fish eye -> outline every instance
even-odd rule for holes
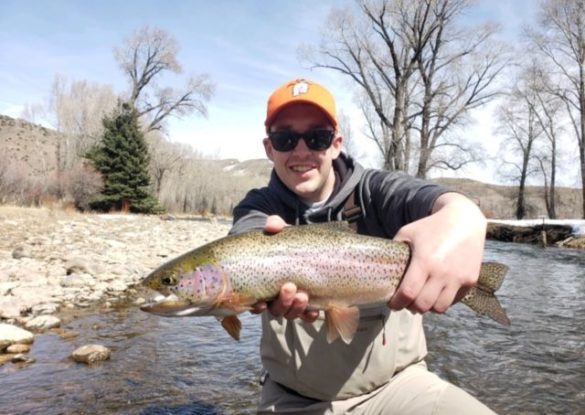
[[[161,278],[161,283],[164,285],[171,286],[176,285],[176,281],[177,282],[175,277],[171,275],[168,275]]]

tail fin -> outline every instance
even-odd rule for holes
[[[495,293],[500,287],[509,268],[502,264],[494,262],[487,262],[482,264],[478,282],[461,301],[477,313],[481,315],[486,315],[502,325],[508,326],[511,324],[509,319],[495,295]]]

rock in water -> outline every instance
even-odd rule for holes
[[[54,316],[48,315],[41,315],[34,318],[26,323],[25,328],[32,330],[41,331],[59,327],[61,323],[60,319]]]
[[[8,342],[11,344],[29,344],[33,343],[34,337],[33,333],[10,324],[1,323],[0,326],[0,343]]]
[[[77,362],[91,364],[100,361],[104,361],[109,359],[111,355],[111,350],[104,346],[95,344],[81,346],[72,353],[72,358]]]
[[[22,354],[30,352],[31,348],[31,346],[27,344],[14,344],[9,346],[6,350],[7,353],[14,354]]]

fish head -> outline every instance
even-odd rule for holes
[[[142,281],[142,285],[159,293],[151,302],[141,306],[142,311],[165,316],[190,316],[213,315],[215,307],[222,295],[226,292],[229,282],[219,266],[209,263],[204,263],[194,267],[180,261],[174,261],[159,268],[151,273]]]

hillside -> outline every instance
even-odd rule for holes
[[[52,172],[56,169],[56,152],[58,135],[55,131],[20,119],[16,119],[0,114],[0,162],[9,161],[18,161],[27,166],[26,173],[30,176],[34,176],[43,175]]]
[[[467,179],[457,179],[443,178],[436,181],[465,194],[477,203],[488,218],[514,218],[516,207],[515,202],[517,187],[489,184]],[[556,187],[557,199],[556,211],[558,219],[580,218],[581,194],[580,189]],[[544,189],[538,186],[527,186],[525,196],[526,202],[527,218],[536,218],[547,216],[545,204],[543,199]]]
[[[58,135],[55,131],[22,120],[0,115],[0,162],[19,160],[26,167],[28,176],[39,176],[48,175],[56,169],[56,152]],[[200,165],[203,171],[212,172],[221,172],[221,177],[212,177],[210,186],[221,186],[226,189],[226,180],[232,182],[228,185],[230,201],[224,201],[226,206],[232,206],[252,187],[261,186],[268,182],[272,167],[268,160],[262,159],[239,161],[235,159],[209,160],[193,160]],[[514,216],[516,187],[489,184],[467,179],[442,178],[437,181],[465,194],[477,202],[486,215],[491,218],[510,218]],[[579,189],[557,188],[557,212],[559,218],[580,218],[581,195]],[[543,188],[534,186],[527,188],[526,200],[529,219],[547,215],[543,200]]]

